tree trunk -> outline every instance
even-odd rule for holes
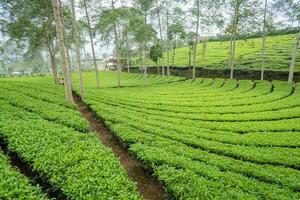
[[[300,31],[297,37],[296,41],[294,45],[293,51],[291,64],[290,66],[289,75],[288,82],[291,83],[293,82],[294,76],[294,71],[297,54],[297,51],[299,46],[300,40]]]
[[[86,49],[85,44],[83,44],[84,58],[84,71],[88,71],[87,60]]]
[[[129,67],[128,70],[130,74],[130,64],[132,59],[131,58],[132,54],[131,56],[131,51],[128,52],[129,62]]]
[[[166,1],[166,12],[167,28],[167,77],[169,77],[170,73],[169,66],[170,68],[170,48],[169,33],[169,6],[170,6],[168,2],[170,1]]]
[[[162,61],[162,65],[163,66],[164,66],[164,45],[163,41],[162,28],[161,24],[160,11],[158,3],[158,1],[156,1],[157,13],[158,21],[159,29],[160,39],[162,51],[162,59],[161,57]],[[164,73],[162,74],[164,77]],[[164,69],[163,67],[162,67],[162,69]],[[164,71],[164,70],[161,71],[165,72]]]
[[[72,92],[70,75],[69,68],[69,64],[67,58],[67,51],[64,40],[64,26],[63,26],[60,12],[60,8],[59,1],[57,0],[52,0],[53,9],[54,13],[55,22],[57,35],[58,37],[58,41],[60,48],[61,59],[62,61],[61,62],[64,75],[64,82],[66,97],[67,101],[71,104],[73,103],[73,99]]]
[[[8,75],[8,67],[7,63],[8,63],[7,46],[7,43],[4,38],[4,34],[2,34],[3,51],[3,63],[4,67],[3,65],[6,74]]]
[[[49,39],[48,40],[48,46],[50,58],[50,63],[53,75],[55,85],[56,84],[58,83],[57,69],[56,64],[55,51],[53,43],[54,42]]]
[[[79,75],[79,76],[80,94],[83,99],[84,97],[84,89],[83,82],[82,67],[80,51],[80,48],[79,37],[77,23],[75,9],[75,5],[74,0],[71,0],[71,8],[72,18],[73,30],[74,40],[76,51],[77,66]]]
[[[173,49],[172,62],[172,66],[174,66],[175,60],[176,47],[174,45]]]
[[[205,41],[203,44],[203,51],[202,56],[202,60],[205,61],[205,55],[207,47],[207,43]]]
[[[263,21],[263,30],[262,45],[262,54],[261,69],[261,80],[264,80],[264,71],[265,65],[264,67],[265,61],[265,56],[266,40],[266,18],[267,10],[268,0],[265,0],[264,18]]]
[[[143,48],[143,52],[144,66],[144,80],[146,86],[147,83],[147,60],[146,55],[147,41],[146,32],[144,32],[144,39],[145,39]],[[145,11],[144,14],[144,24],[146,28],[147,25],[147,11]]]
[[[63,31],[63,40],[66,47],[67,54],[68,66],[68,70],[70,74],[70,79],[72,89],[73,87],[72,70],[72,65],[70,57],[70,54],[67,41],[65,30],[64,13],[64,11],[62,5],[61,0],[58,0],[60,12],[61,21],[64,28]]]
[[[143,72],[143,61],[142,57],[143,55],[142,50],[142,46],[143,45],[139,44],[139,49],[140,63],[140,70],[142,74]]]
[[[189,54],[189,65],[188,63],[189,69],[188,76],[190,79],[191,75],[191,55],[192,53],[190,49]]]
[[[199,32],[200,18],[200,1],[197,1],[197,16],[196,31],[195,42],[194,46],[193,65],[193,77],[191,78],[195,79],[196,77],[196,55],[197,51],[198,39]]]
[[[129,51],[128,36],[126,32],[125,44],[126,42],[125,46],[126,44],[126,61],[127,73],[130,73],[130,68],[129,64],[130,66],[129,61]]]
[[[232,34],[230,42],[230,63],[229,61],[230,69],[230,79],[233,79],[234,63],[235,52],[236,36],[237,28],[239,20],[239,14],[240,2],[237,2],[235,8],[233,23],[232,30]]]
[[[114,30],[115,42],[115,48],[117,60],[117,79],[118,85],[120,88],[121,84],[121,69],[120,62],[119,47],[119,42],[118,37],[117,26],[114,22],[113,26]],[[115,4],[114,0],[111,1],[112,5],[112,9],[114,10],[115,9],[114,6],[114,2]]]
[[[90,40],[92,50],[94,66],[95,71],[96,75],[96,86],[99,87],[100,85],[99,80],[99,76],[97,64],[94,45],[93,39],[93,35],[92,33],[90,20],[88,12],[86,0],[84,0],[84,7],[87,21],[88,29]]]

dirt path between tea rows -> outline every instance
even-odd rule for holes
[[[109,129],[95,116],[94,112],[91,111],[88,106],[84,104],[80,97],[74,95],[74,100],[77,104],[78,108],[82,115],[89,123],[92,131],[96,131],[97,132],[102,143],[106,146],[112,149],[113,153],[119,159],[121,164],[125,169],[127,173],[131,180],[137,183],[138,190],[144,199],[153,200],[159,200],[168,199],[169,195],[165,191],[163,187],[149,171],[145,169],[143,164],[139,161],[125,148],[122,145],[119,141]]]

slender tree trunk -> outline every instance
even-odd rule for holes
[[[189,54],[189,62],[188,66],[189,68],[188,77],[191,78],[191,55],[192,53],[190,49]]]
[[[144,67],[144,80],[146,86],[147,83],[147,60],[146,55],[147,41],[146,32],[144,32],[144,40],[145,38],[144,42],[143,51]],[[146,28],[147,25],[147,11],[145,11],[144,14],[144,24]]]
[[[75,4],[74,0],[71,0],[71,7],[73,30],[74,40],[76,51],[77,66],[79,75],[79,76],[80,94],[83,99],[84,97],[84,91],[83,80],[82,69],[82,65],[80,51],[79,35],[78,32],[77,22],[75,10]]]
[[[119,47],[119,42],[118,37],[117,26],[115,22],[113,25],[114,30],[115,42],[115,48],[117,60],[117,79],[118,85],[120,88],[121,84],[121,69],[120,62]],[[115,9],[114,4],[115,3],[114,0],[111,1],[112,5],[112,9],[114,10]]]
[[[129,46],[128,39],[128,35],[126,34],[125,42],[126,44],[125,43],[126,47],[126,61],[127,73],[130,73],[130,68],[129,64],[130,66],[129,59]]]
[[[84,43],[83,47],[84,55],[84,65],[85,71],[88,71],[87,61],[86,48]]]
[[[143,53],[144,67],[144,83],[146,86],[147,82],[147,67],[146,64],[147,66],[146,61],[146,52],[144,47]]]
[[[160,39],[162,51],[162,59],[161,57],[162,61],[162,69],[164,69],[164,45],[162,32],[161,19],[160,15],[160,11],[158,3],[158,1],[156,1],[157,13],[158,23],[159,29]],[[162,75],[164,76],[164,72]],[[165,71],[163,70],[162,70],[163,72]]]
[[[2,34],[3,51],[3,63],[4,67],[3,65],[6,74],[8,75],[8,64],[7,66],[8,61],[7,48],[7,44],[4,38],[4,35]]]
[[[55,22],[56,26],[56,30],[58,38],[58,42],[60,47],[61,60],[63,60],[61,62],[64,75],[64,81],[66,97],[67,101],[71,104],[73,103],[73,100],[71,82],[69,68],[69,64],[67,58],[67,51],[64,40],[64,26],[63,26],[60,12],[60,8],[59,1],[57,0],[52,0],[53,9],[54,13]]]
[[[264,80],[264,71],[265,65],[264,67],[265,61],[265,57],[266,41],[266,18],[267,10],[268,0],[265,0],[264,18],[263,21],[263,30],[262,45],[262,54],[261,69],[261,80]]]
[[[74,45],[70,44],[70,48],[68,48],[68,51],[70,56],[69,57],[70,69],[71,73],[74,72],[76,72],[74,65],[75,62],[74,61],[73,47],[72,46]]]
[[[232,34],[230,42],[230,63],[229,61],[230,69],[230,79],[233,79],[234,63],[235,51],[236,37],[237,27],[239,20],[239,12],[240,4],[241,3],[237,2],[235,8],[235,10],[233,22],[233,27]]]
[[[142,55],[143,57],[142,48],[142,44],[139,44],[139,49],[140,63],[140,68],[142,74],[143,72],[143,62]]]
[[[128,69],[130,74],[130,65],[132,58],[131,60],[132,54],[131,56],[131,52],[130,49],[128,53],[129,61],[129,68]]]
[[[170,73],[170,48],[169,33],[169,5],[170,7],[169,2],[169,0],[167,0],[166,3],[166,13],[167,29],[167,77],[169,77]]]
[[[60,15],[63,27],[64,27],[63,32],[63,40],[66,47],[67,54],[68,66],[68,70],[70,74],[70,79],[72,89],[73,87],[72,70],[72,66],[70,54],[68,46],[68,44],[65,31],[65,26],[64,15],[64,11],[62,5],[61,0],[58,0],[59,3]]]
[[[291,64],[290,67],[288,82],[291,83],[293,82],[294,76],[294,71],[297,54],[297,51],[299,47],[300,39],[300,31],[297,37],[296,41],[294,45],[293,51]]]
[[[88,12],[86,0],[82,0],[84,1],[83,7],[84,6],[86,18],[87,20],[88,30],[90,39],[91,47],[93,56],[94,70],[95,68],[96,78],[96,86],[98,87],[100,86],[99,77],[98,69],[97,64],[95,50],[94,45],[93,36],[91,28],[90,18]]]
[[[174,45],[173,49],[172,62],[172,66],[174,66],[175,60],[176,47]]]
[[[194,47],[193,64],[193,77],[191,78],[195,79],[196,77],[196,55],[197,51],[198,39],[199,32],[200,18],[200,1],[197,1],[197,17],[196,30],[195,43]]]
[[[48,46],[50,58],[50,63],[53,75],[55,85],[56,84],[58,83],[58,81],[57,71],[56,64],[55,51],[53,43],[54,42],[49,39],[48,40]]]
[[[205,59],[205,55],[207,47],[207,43],[205,41],[203,44],[203,49],[202,58],[203,62]]]

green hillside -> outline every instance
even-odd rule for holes
[[[285,71],[289,69],[291,58],[293,46],[297,34],[290,34],[286,35],[268,36],[266,42],[266,58],[265,65],[267,69],[278,70]],[[219,68],[228,68],[229,54],[229,41],[214,41],[206,43],[206,50],[204,52],[204,44],[199,42],[198,48],[196,64],[200,67]],[[241,69],[261,69],[261,56],[262,38],[254,38],[252,39],[242,40],[238,40],[236,46],[236,53],[235,60],[236,68]],[[178,66],[185,67],[189,65],[189,47],[176,48],[174,64],[173,66]],[[300,71],[300,51],[298,51],[298,56],[296,64],[296,71]],[[173,52],[170,52],[170,64],[172,67],[172,62]],[[139,61],[137,58],[134,62],[134,65],[139,66]],[[155,64],[149,60],[148,60],[147,64],[153,66]],[[167,57],[165,53],[165,66]]]

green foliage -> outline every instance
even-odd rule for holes
[[[209,199],[235,199],[298,199],[300,186],[300,162],[299,141],[300,123],[299,118],[300,114],[299,105],[300,85],[297,83],[295,90],[289,83],[278,81],[269,82],[263,81],[252,82],[247,80],[242,81],[215,79],[197,79],[163,84],[151,84],[145,88],[141,86],[118,88],[103,88],[99,90],[88,87],[85,100],[90,106],[105,122],[124,143],[128,144],[132,152],[152,169],[169,192],[173,194],[177,199],[194,199],[200,196]],[[124,78],[138,84],[143,75],[123,74]],[[148,80],[152,81],[155,76],[150,76]]]
[[[48,199],[45,194],[43,194],[40,188],[35,186],[31,185],[30,181],[19,172],[11,166],[8,160],[0,150],[0,199],[28,199],[37,200]]]
[[[39,87],[32,87],[28,84],[24,85],[24,83],[16,82],[3,82],[0,89],[1,93],[0,94],[0,98],[1,98],[7,101],[11,104],[15,106],[40,115],[44,118],[48,120],[56,122],[69,127],[73,128],[78,131],[87,132],[89,128],[88,122],[84,120],[78,112],[71,108],[67,108],[56,104],[37,99],[34,95],[30,97],[23,93],[22,95],[22,90],[26,89],[29,93],[33,94],[40,91],[42,89]],[[58,96],[58,98],[62,95],[57,93],[52,93],[52,97]],[[49,108],[53,108],[50,111]]]
[[[0,97],[0,137],[8,142],[8,146],[9,150],[16,152],[34,169],[50,182],[53,190],[59,188],[70,199],[96,199],[100,197],[106,199],[114,198],[119,199],[140,199],[135,184],[129,180],[124,169],[120,165],[119,161],[115,158],[111,151],[102,145],[99,141],[98,136],[94,133],[85,133],[79,132],[73,129],[86,130],[87,126],[87,122],[80,118],[79,112],[71,108],[67,108],[65,104],[58,105],[64,98],[64,91],[63,87],[50,84],[51,80],[49,76],[48,78],[20,78],[18,81],[5,79],[1,80],[0,91],[7,95]],[[56,104],[48,102],[56,102]]]
[[[131,32],[134,38],[137,43],[149,42],[150,41],[156,37],[156,32],[152,26],[144,23],[144,19],[140,17],[134,17],[130,19],[129,23],[131,27]]]
[[[153,45],[150,50],[150,59],[157,64],[160,57],[161,58],[162,56],[162,48],[160,44],[158,42],[157,44]]]

